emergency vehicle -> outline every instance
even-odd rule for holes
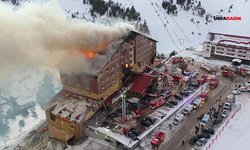
[[[210,114],[205,114],[200,123],[200,125],[204,127],[208,121],[210,116],[208,115]]]
[[[152,149],[158,149],[159,145],[163,142],[165,137],[165,133],[160,131],[151,142],[151,145]]]
[[[205,91],[201,93],[200,98],[201,100],[205,100],[207,97],[209,93],[209,90],[207,88]]]
[[[206,82],[207,77],[208,76],[204,75],[199,79],[198,78],[197,83],[201,85]]]
[[[215,79],[210,80],[209,86],[211,89],[215,89],[218,85],[220,80],[219,78],[215,78]]]
[[[172,64],[183,62],[184,59],[181,57],[173,57],[172,60]]]
[[[166,101],[167,100],[163,100],[163,97],[160,97],[155,99],[151,101],[150,102],[150,107],[151,109],[155,109],[155,108],[160,106],[164,104]]]
[[[222,76],[231,78],[235,78],[235,76],[236,74],[232,72],[226,71],[222,71],[222,74],[221,72]]]

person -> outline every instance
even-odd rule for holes
[[[196,130],[195,134],[197,134],[198,130]]]
[[[184,139],[182,142],[182,145],[184,145]]]

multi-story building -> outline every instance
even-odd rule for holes
[[[215,33],[209,32],[207,35],[203,44],[203,50],[202,55],[203,57],[212,58],[217,58],[229,60],[236,59],[234,58],[240,59],[244,62],[246,63],[250,63],[250,37],[241,36],[225,34]]]
[[[84,123],[98,111],[107,97],[119,89],[122,84],[123,79],[126,78],[126,74],[131,71],[136,72],[140,72],[144,71],[146,67],[145,64],[149,65],[153,65],[156,52],[156,41],[150,38],[133,31],[132,31],[117,43],[112,45],[112,50],[106,50],[98,54],[98,59],[94,58],[95,56],[87,61],[91,64],[89,69],[82,68],[79,74],[74,73],[72,74],[67,73],[60,67],[63,63],[59,64],[60,75],[63,86],[63,90],[47,103],[43,108],[45,110],[50,136],[54,138],[65,142],[71,139],[79,139],[84,131]]]

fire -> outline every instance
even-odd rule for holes
[[[79,53],[87,55],[89,58],[92,58],[94,53],[89,51],[87,51],[79,50]],[[82,57],[80,54],[79,57]]]

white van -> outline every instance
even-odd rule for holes
[[[188,114],[193,110],[193,105],[192,104],[188,104],[183,111],[183,114],[187,115]]]
[[[173,123],[174,124],[176,125],[183,120],[184,116],[184,115],[180,113],[174,118]]]
[[[202,101],[200,98],[197,98],[197,99],[193,101],[192,106],[193,104],[193,108],[195,108],[199,107]]]
[[[204,127],[208,121],[209,119],[209,115],[207,114],[205,114],[200,123],[200,125]]]

